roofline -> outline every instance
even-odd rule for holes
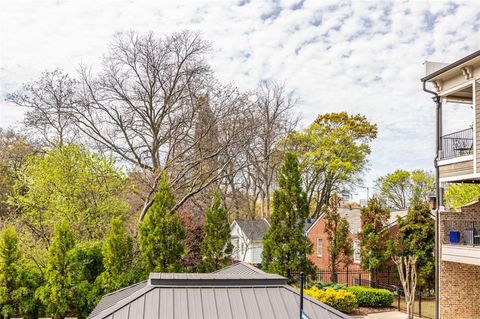
[[[305,234],[308,235],[309,231],[317,224],[319,220],[321,220],[323,216],[326,213],[321,213],[313,223],[305,230]]]
[[[460,65],[478,56],[480,56],[480,50],[477,50],[471,54],[444,67],[420,79],[423,83],[424,82],[434,78],[435,77]]]
[[[174,278],[170,279],[162,279],[150,278],[150,286],[159,287],[225,287],[264,286],[281,286],[286,284],[286,278],[235,278],[227,279],[229,278],[221,279],[191,279],[193,278],[177,279]]]
[[[247,267],[253,271],[260,274],[265,274],[267,273],[258,268],[253,266],[248,263],[243,261],[240,261],[238,262],[223,268],[217,270],[212,273],[218,273],[226,269],[228,269],[238,265],[241,264],[246,267]]]

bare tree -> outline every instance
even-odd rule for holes
[[[70,111],[77,103],[76,91],[78,82],[60,69],[49,72],[50,71],[44,71],[37,81],[24,84],[22,88],[17,92],[7,95],[6,100],[20,106],[28,108],[24,121],[26,128],[31,130],[40,137],[42,143],[50,146],[58,143],[60,146],[67,142],[72,141],[75,136],[75,132],[73,123],[74,119]]]
[[[232,161],[233,149],[241,149],[246,142],[243,134],[251,131],[244,115],[244,108],[250,104],[247,97],[234,88],[221,86],[213,78],[210,68],[203,58],[210,47],[195,34],[184,32],[161,38],[155,37],[153,33],[142,35],[131,33],[117,35],[107,55],[103,59],[103,69],[97,76],[93,76],[91,70],[81,67],[81,91],[82,101],[74,111],[75,121],[79,129],[98,147],[112,152],[125,162],[145,171],[148,178],[149,190],[145,197],[140,217],[141,221],[152,203],[157,184],[162,172],[167,171],[172,187],[179,197],[175,210],[186,201],[212,184],[225,178],[228,166]],[[205,105],[208,105],[208,116],[205,116]],[[210,143],[214,134],[216,143]]]
[[[243,181],[242,186],[245,196],[251,203],[249,210],[256,211],[258,202],[260,205],[260,217],[269,219],[270,213],[270,199],[276,170],[281,162],[283,152],[279,146],[280,142],[288,136],[295,128],[298,122],[298,117],[292,113],[296,102],[292,92],[288,91],[284,84],[280,84],[273,81],[267,81],[261,83],[253,95],[254,101],[254,107],[250,116],[252,121],[255,125],[254,135],[244,152],[243,157],[248,164],[241,173],[239,179]]]
[[[417,256],[412,256],[393,256],[392,258],[397,267],[404,292],[406,305],[407,309],[407,315],[408,319],[414,319],[414,313],[413,309],[416,290],[417,280],[417,269],[416,271]]]

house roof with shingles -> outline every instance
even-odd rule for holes
[[[192,318],[207,319],[241,318],[246,319],[289,319],[298,317],[300,296],[298,291],[287,285],[284,277],[259,271],[243,274],[245,264],[229,267],[226,273],[219,272],[206,274],[164,273],[153,273],[143,287],[137,290],[131,290],[129,294],[117,299],[115,303],[98,311],[91,312],[90,319],[132,319],[136,318],[153,319],[161,318],[176,319],[188,319]],[[304,300],[304,311],[310,319],[346,319],[350,317],[312,298],[306,296]],[[103,297],[113,300],[107,296],[118,295],[114,293]],[[237,275],[236,271],[243,272]]]
[[[361,208],[349,208],[339,207],[338,212],[341,217],[346,219],[349,225],[350,231],[353,235],[357,235],[361,229]],[[390,217],[388,221],[386,226],[390,226],[394,225],[397,221],[397,217],[404,218],[407,214],[408,210],[395,210],[390,212]],[[307,233],[313,228],[316,223],[324,217],[324,214],[321,214],[317,219],[313,220],[307,220],[304,228],[306,233]]]
[[[245,220],[235,219],[232,224],[236,223],[247,237],[251,240],[262,240],[265,234],[268,230],[270,226],[268,222],[264,219],[258,220]]]

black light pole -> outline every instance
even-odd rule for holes
[[[303,308],[304,290],[304,274],[302,271],[300,274],[300,282],[301,280],[300,287],[300,317],[298,318],[302,319],[303,317]]]

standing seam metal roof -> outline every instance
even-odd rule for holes
[[[245,274],[221,273],[217,272],[208,274],[151,274],[147,284],[142,288],[119,300],[114,304],[97,312],[92,312],[89,319],[129,319],[133,318],[154,319],[162,318],[169,319],[188,319],[192,318],[205,319],[226,319],[230,318],[249,319],[289,319],[299,317],[299,292],[285,284],[285,278],[281,276],[263,273]],[[304,311],[312,319],[348,319],[348,316],[318,301],[306,296],[304,300]]]

